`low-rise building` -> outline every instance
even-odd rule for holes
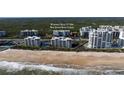
[[[32,37],[30,36],[26,38],[24,38],[24,42],[26,46],[28,46],[35,47],[33,46],[38,47],[39,47],[41,43],[40,38],[41,37],[33,36]]]
[[[70,30],[53,30],[53,36],[57,36],[60,37],[58,36],[68,37],[70,34]]]
[[[38,30],[30,30],[26,29],[28,30],[21,30],[20,35],[24,37],[31,36],[38,36]]]
[[[67,48],[71,48],[72,46],[72,39],[67,37],[68,38],[62,37],[52,37],[51,41],[51,45],[55,47]]]
[[[6,36],[6,31],[0,31],[0,37]]]

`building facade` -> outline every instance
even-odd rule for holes
[[[72,46],[72,39],[71,38],[59,37],[52,37],[51,41],[51,45],[55,47],[62,48],[71,48]]]
[[[95,30],[95,28],[93,31],[89,33],[89,38],[88,47],[91,48],[111,48],[112,44],[113,36],[112,38],[113,32],[109,31],[101,30],[103,31],[99,30]]]
[[[89,39],[88,46],[90,48],[120,48],[124,47],[124,26],[114,26],[106,25],[102,25],[100,26],[96,29],[93,29],[93,31],[90,31],[89,35]]]
[[[80,33],[80,36],[83,38],[88,39],[89,37],[89,32],[93,30],[91,26],[87,26],[89,27],[83,27],[79,29]]]
[[[39,47],[41,44],[40,37],[34,36],[31,37],[30,35],[29,37],[25,38],[24,37],[24,42],[26,46],[37,47]]]
[[[116,26],[104,25],[100,25],[98,29],[101,29],[107,31],[112,31],[113,33],[113,37],[112,35],[113,39],[119,39],[120,32],[124,29],[124,27],[122,26]]]
[[[121,31],[120,34],[118,42],[120,48],[124,48],[124,31]]]

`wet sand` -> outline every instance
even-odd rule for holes
[[[94,68],[98,67],[96,68],[101,68],[103,66],[114,67],[119,69],[123,69],[124,67],[124,53],[113,53],[97,52],[71,52],[55,51],[41,51],[23,50],[11,49],[7,49],[9,50],[1,51],[0,54],[0,61],[18,62],[29,62],[41,64],[51,64],[59,66],[61,66],[61,67],[66,65],[67,66],[73,67],[76,68],[84,68],[89,67],[87,68],[91,67]]]

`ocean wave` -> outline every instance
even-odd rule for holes
[[[23,62],[13,62],[1,61],[0,64],[0,73],[1,75],[6,74],[4,75],[8,74],[25,75],[31,75],[35,74],[36,75],[40,75],[44,74],[46,75],[53,74],[57,75],[55,74],[66,75],[111,75],[124,74],[124,70],[105,70],[89,69],[79,69],[65,68],[55,67],[51,65],[36,64],[25,62],[27,63]]]
[[[54,72],[58,74],[76,74],[75,70],[76,71],[75,69],[65,68],[54,67],[50,65],[46,65],[36,64],[27,63],[26,61],[26,63],[22,62],[13,62],[1,61],[0,64],[0,70],[3,70],[7,72],[17,72],[25,70],[28,71],[36,71],[34,70],[38,71],[42,70],[40,71],[45,71]]]

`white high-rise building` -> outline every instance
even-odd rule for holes
[[[71,38],[59,37],[52,37],[51,41],[51,45],[55,47],[69,48],[73,47],[72,46],[72,39]]]
[[[122,26],[117,26],[105,25],[100,25],[99,28],[96,29],[99,29],[108,31],[112,31],[113,33],[113,37],[112,35],[113,39],[118,39],[120,34],[120,32],[123,28],[124,30],[124,27]]]
[[[120,48],[124,48],[124,31],[121,31],[120,34],[118,42]]]
[[[88,47],[91,48],[111,48],[112,44],[112,40],[113,38],[112,37],[113,33],[114,32],[100,29],[95,30],[95,29],[89,33],[89,38]]]
[[[34,36],[31,37],[30,35],[29,37],[25,38],[24,37],[24,42],[26,46],[30,46],[33,47],[34,46],[39,47],[41,43],[40,41],[40,37]]]
[[[80,36],[84,38],[89,38],[89,32],[93,30],[91,26],[86,26],[88,27],[83,27],[79,29],[80,32]]]
[[[105,25],[101,25],[96,29],[92,29],[94,30],[90,31],[89,36],[89,40],[88,47],[91,48],[120,48],[124,47],[124,26],[117,26]]]

